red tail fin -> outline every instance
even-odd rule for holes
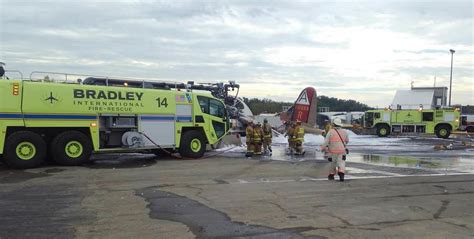
[[[317,99],[316,90],[312,87],[306,87],[300,94],[292,107],[290,107],[287,111],[280,114],[280,119],[283,121],[287,121],[289,120],[294,121],[299,120],[307,125],[312,127],[316,124],[317,106]]]

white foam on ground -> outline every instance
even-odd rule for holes
[[[349,138],[349,145],[368,145],[372,146],[396,144],[411,139],[402,137],[398,138],[384,138],[372,135],[358,135],[353,132],[349,130],[345,130],[348,134]],[[304,144],[307,145],[320,145],[324,142],[324,138],[322,135],[306,134]],[[281,135],[273,138],[273,143],[278,144],[287,144],[287,137]]]
[[[242,152],[246,151],[246,147],[241,145],[240,146],[234,145],[224,145],[219,148],[215,149],[215,151],[220,152],[226,151],[229,152]]]
[[[403,137],[392,138],[386,137],[379,137],[375,135],[358,135],[353,132],[349,130],[345,130],[347,131],[349,137],[349,141],[348,145],[353,146],[380,146],[387,147],[396,146],[399,144],[406,144],[411,138]],[[246,137],[240,137],[241,145],[237,145],[231,144],[221,145],[216,151],[220,152],[224,151],[235,152],[246,152]],[[305,138],[304,145],[309,146],[318,146],[324,143],[324,137],[321,135],[309,134],[305,134]],[[287,137],[283,135],[273,136],[272,144],[277,145],[287,145],[288,141]]]

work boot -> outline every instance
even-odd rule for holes
[[[329,174],[328,176],[328,180],[334,180],[335,178],[334,179],[334,174]]]
[[[271,153],[272,151],[272,149],[270,145],[268,148]]]
[[[339,172],[338,174],[340,179],[340,181],[344,181],[344,173]]]
[[[271,150],[266,150],[265,153],[266,155],[271,156],[272,156],[272,154]]]

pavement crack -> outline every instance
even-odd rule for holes
[[[185,189],[186,188],[197,190],[197,193],[196,191],[195,196],[207,202],[208,203],[210,203],[210,200],[209,200],[205,197],[202,195],[204,190],[203,188],[198,187],[190,185],[185,185]]]
[[[380,197],[383,198],[405,198],[416,197],[433,196],[451,195],[457,195],[470,194],[474,194],[474,191],[468,191],[464,192],[458,192],[450,193],[446,192],[438,193],[420,194],[409,195],[403,194],[402,195],[386,196]]]
[[[225,180],[221,179],[213,179],[213,181],[214,181],[218,184],[228,184],[230,183]]]
[[[446,224],[452,225],[466,229],[470,228],[466,225],[464,224],[458,224],[450,222],[444,221],[439,221]]]
[[[173,187],[176,185],[172,184],[161,184],[163,185],[159,185],[156,187],[161,188]]]
[[[422,211],[427,212],[429,211],[424,208],[419,206],[413,205],[409,205],[411,206],[408,206],[410,210],[414,211],[415,212]]]
[[[450,202],[449,200],[441,200],[442,204],[435,214],[434,213],[433,218],[438,219],[439,219],[441,215],[447,208]]]
[[[284,213],[288,215],[290,215],[290,213],[287,213],[289,212],[278,203],[270,201],[265,201],[267,200],[263,201],[269,204],[273,205],[279,209]]]
[[[337,219],[342,222],[345,226],[354,226],[354,225],[350,223],[350,222],[339,216],[329,213],[326,214]]]

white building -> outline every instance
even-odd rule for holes
[[[397,91],[391,105],[390,105],[392,109],[417,109],[421,107],[421,106],[425,109],[430,109],[441,108],[446,107],[447,97],[447,87],[413,87],[409,90],[397,90]]]

